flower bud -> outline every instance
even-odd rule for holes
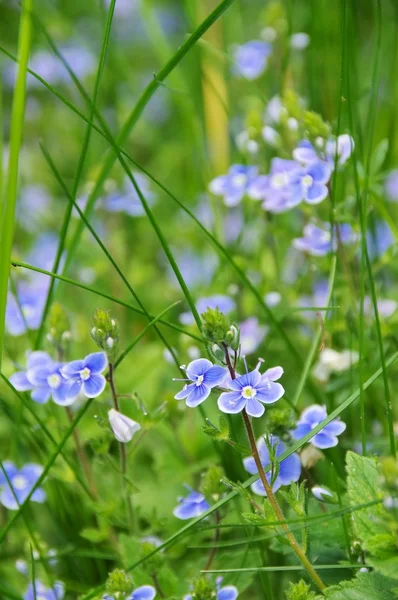
[[[115,436],[118,441],[122,443],[128,443],[133,437],[136,432],[141,429],[141,426],[136,422],[114,409],[110,409],[108,413],[109,422]]]
[[[109,312],[102,309],[97,309],[94,314],[93,319],[93,326],[91,330],[91,335],[94,341],[100,348],[106,352],[110,363],[113,361],[117,353],[119,337],[119,326],[117,321],[111,318]]]
[[[49,318],[49,328],[46,340],[60,352],[65,352],[68,348],[68,346],[72,338],[69,319],[62,305],[58,303],[54,303],[50,309]]]
[[[315,498],[322,502],[326,503],[337,504],[338,500],[335,493],[325,486],[313,486],[311,491]]]

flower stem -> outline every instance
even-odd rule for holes
[[[217,546],[220,536],[220,529],[218,526],[220,523],[220,516],[219,511],[216,511],[215,514],[216,527],[215,529],[213,541],[213,545],[209,554],[204,570],[206,571],[210,569],[217,551]]]
[[[121,467],[122,483],[124,494],[127,510],[129,529],[131,530],[132,525],[134,520],[133,517],[133,510],[131,498],[129,494],[127,489],[125,476],[127,471],[127,457],[126,448],[124,443],[120,443],[120,461]],[[117,395],[114,379],[114,365],[111,363],[109,363],[109,369],[107,378],[109,383],[112,395],[114,405],[115,409],[119,412],[118,394]]]
[[[86,453],[81,441],[78,431],[74,429],[72,434],[74,439],[76,448],[76,452],[85,475],[88,484],[91,492],[94,499],[98,499],[98,492],[95,484],[93,475],[89,461]],[[70,407],[66,407],[66,410],[69,421],[72,424],[74,420],[73,414]]]
[[[267,480],[258,452],[253,430],[249,416],[244,408],[242,415],[248,436],[252,454],[255,461],[260,478],[266,492],[269,501],[272,507],[277,520],[285,522],[286,520],[278,503],[270,485]],[[294,535],[289,529],[288,525],[285,523],[280,525],[292,549],[318,588],[322,591],[327,587],[318,575],[302,549],[299,545]]]
[[[316,572],[311,563],[298,543],[293,533],[290,531],[285,518],[270,485],[267,480],[258,451],[254,434],[250,418],[245,409],[243,409],[242,414],[250,445],[252,455],[255,461],[258,472],[268,498],[277,520],[284,523],[280,525],[292,549],[318,588],[322,591],[327,588]],[[231,362],[227,345],[223,343],[226,363],[232,379],[236,379],[236,374]]]

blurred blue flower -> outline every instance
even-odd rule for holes
[[[331,170],[327,162],[319,161],[309,163],[297,172],[292,175],[290,183],[290,192],[292,196],[293,205],[303,200],[309,204],[318,204],[324,200],[328,194],[327,184],[330,178]]]
[[[320,137],[317,151],[314,147],[308,140],[302,140],[293,151],[293,158],[299,162],[305,165],[320,159],[327,161],[332,171],[334,169],[337,157],[337,164],[340,166],[344,165],[350,157],[355,146],[353,138],[347,134],[343,134],[335,138],[330,138],[326,143]]]
[[[16,206],[16,218],[19,224],[27,231],[34,231],[39,228],[43,227],[43,222],[50,213],[49,209],[51,202],[51,198],[49,192],[44,186],[36,184],[31,184],[23,187],[19,194]],[[35,262],[31,263],[40,266]],[[31,210],[33,206],[35,210]]]
[[[329,284],[327,279],[321,279],[314,284],[313,289],[313,296],[308,295],[302,296],[298,299],[298,305],[304,308],[305,307],[311,308],[326,306],[329,293]],[[306,319],[312,320],[317,318],[317,311],[311,310],[313,311],[304,311],[300,312],[301,316]],[[324,319],[326,311],[319,311]]]
[[[381,299],[377,298],[377,305],[379,316],[384,318],[388,318],[392,316],[397,309],[398,305],[396,301],[388,299]],[[366,296],[364,299],[364,313],[370,317],[374,317],[374,310],[373,303],[371,297]]]
[[[209,184],[209,191],[215,195],[223,197],[224,204],[229,207],[235,206],[240,203],[257,174],[257,167],[238,164],[234,164],[230,168],[227,174],[219,176],[212,180]]]
[[[217,294],[212,296],[200,298],[196,303],[196,308],[199,314],[203,313],[209,308],[213,309],[218,308],[220,312],[227,314],[231,312],[235,309],[235,303],[230,297],[223,295]],[[194,323],[195,321],[191,312],[189,311],[182,313],[179,317],[180,322],[185,325],[189,325]]]
[[[55,582],[54,587],[52,588],[47,588],[36,578],[34,586],[31,582],[24,596],[24,600],[60,600],[64,597],[65,591],[63,582]]]
[[[249,80],[254,80],[260,77],[267,67],[268,58],[272,48],[270,44],[266,42],[258,40],[253,40],[236,47],[234,51],[234,63],[233,72]]]
[[[248,355],[254,352],[262,342],[266,335],[269,329],[267,326],[260,325],[257,317],[250,317],[240,324],[240,335],[241,353],[244,355]]]
[[[67,379],[72,381],[73,383],[69,392],[70,395],[77,395],[81,390],[87,398],[94,398],[98,396],[104,391],[106,384],[106,378],[101,374],[106,368],[108,363],[106,354],[103,352],[98,352],[87,355],[83,360],[74,360],[65,365],[61,369],[62,375]]]
[[[144,585],[134,590],[125,600],[153,600],[156,595],[156,589],[152,586],[148,585]],[[102,597],[102,600],[116,600],[115,597],[105,593]]]
[[[178,498],[179,505],[173,510],[174,516],[180,519],[184,520],[193,518],[199,516],[209,509],[210,507],[203,494],[199,492],[193,490],[189,488],[191,491],[185,498],[183,497]]]
[[[302,413],[295,429],[292,433],[293,439],[298,440],[310,432],[327,417],[326,407],[314,404],[306,408]],[[330,448],[336,446],[338,442],[337,436],[344,432],[346,428],[346,424],[338,419],[334,419],[310,440],[310,443],[317,448],[322,449]]]
[[[373,260],[381,257],[391,246],[395,244],[395,237],[389,225],[386,221],[379,221],[375,223],[374,228],[368,230],[366,234],[366,240],[369,257]]]
[[[390,172],[385,181],[384,188],[385,186],[385,192],[388,200],[392,202],[398,202],[398,169],[395,169]]]
[[[293,194],[292,182],[301,169],[300,164],[292,160],[277,158],[273,158],[271,162],[271,167],[269,175],[259,175],[253,179],[248,188],[247,193],[250,198],[263,201],[262,207],[266,210],[273,213],[282,213],[300,204],[302,198],[297,194]]]
[[[3,466],[11,485],[10,486],[2,470],[0,470],[0,486],[1,490],[0,497],[0,503],[5,507],[11,510],[18,510],[19,506],[26,500],[32,489],[43,472],[43,468],[39,465],[31,463],[26,464],[19,470],[12,461],[4,461]],[[42,488],[38,487],[33,493],[30,500],[34,502],[43,503],[46,499],[46,494]]]
[[[146,214],[141,202],[140,198],[131,180],[127,177],[126,177],[121,191],[116,191],[109,194],[104,198],[103,204],[104,208],[110,212],[124,212],[130,216],[135,217],[140,217]],[[147,202],[150,206],[155,202],[155,196],[150,187],[149,179],[142,173],[133,173],[133,174],[138,186]]]
[[[279,472],[273,484],[272,488],[275,493],[281,486],[289,485],[293,482],[298,481],[301,473],[301,463],[298,453],[294,453],[279,463]],[[270,465],[270,461],[269,452],[264,437],[260,437],[257,442],[257,446],[262,466],[265,468]],[[277,438],[272,437],[270,441],[274,449],[276,458],[280,456],[286,451],[286,445]],[[253,475],[258,473],[254,458],[248,457],[243,460],[244,467],[249,473]],[[259,479],[250,486],[253,492],[259,495],[266,496],[266,491],[260,479]],[[271,484],[272,475],[270,470],[266,475],[267,481]]]
[[[324,223],[322,228],[316,226],[316,225],[310,223],[305,226],[303,231],[304,235],[302,238],[297,238],[293,240],[293,246],[297,249],[308,253],[314,256],[324,256],[332,251],[332,239],[329,223]],[[348,224],[339,224],[333,239],[333,250],[337,249],[337,239],[344,245],[356,242],[358,238],[357,234],[353,232],[352,227]]]
[[[281,398],[284,394],[284,389],[281,384],[275,382],[283,375],[283,369],[280,367],[269,368],[262,376],[257,368],[253,371],[247,373],[234,379],[230,378],[223,384],[232,391],[222,393],[218,400],[218,407],[222,412],[230,414],[236,414],[246,409],[247,414],[254,417],[260,417],[264,414],[265,408],[262,404],[270,404],[275,402]]]
[[[199,288],[209,284],[218,265],[218,260],[214,253],[210,254],[201,254],[192,250],[187,249],[182,252],[176,250],[174,253],[177,263],[184,280],[189,288],[197,286]],[[178,281],[171,267],[169,262],[167,262],[167,272],[170,282],[179,286]]]
[[[190,362],[186,368],[186,372],[188,379],[184,380],[178,379],[173,379],[176,381],[191,381],[194,383],[186,384],[183,389],[173,397],[178,400],[186,398],[186,405],[190,407],[195,407],[202,403],[210,394],[212,388],[220,384],[225,378],[227,373],[226,369],[218,365],[214,365],[207,359],[200,358]]]
[[[73,403],[77,395],[76,390],[72,390],[73,382],[66,380],[61,371],[62,363],[56,363],[46,352],[37,351],[31,353],[28,357],[26,371],[17,372],[10,376],[10,381],[15,388],[19,391],[32,391],[31,396],[34,401],[40,404],[44,404],[52,397],[55,403],[62,406],[68,406]]]
[[[16,285],[17,300],[12,292],[8,292],[7,301],[5,323],[6,329],[9,334],[13,336],[18,336],[24,334],[28,329],[35,330],[39,328],[47,296],[47,285],[30,284],[23,282]]]

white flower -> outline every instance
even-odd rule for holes
[[[292,35],[290,41],[291,48],[292,48],[299,51],[303,50],[307,48],[310,42],[310,38],[308,34],[303,32],[301,32]]]
[[[137,431],[141,429],[141,426],[136,422],[114,409],[109,409],[108,416],[110,424],[116,439],[122,443],[128,443],[132,438]]]
[[[313,487],[312,487],[311,491],[315,498],[316,498],[321,501],[325,500],[325,496],[327,496],[333,498],[333,495],[327,488],[319,486],[315,486]]]
[[[266,125],[262,130],[262,135],[264,140],[271,146],[278,147],[281,143],[281,138],[279,134],[276,130],[271,127]]]
[[[359,356],[357,352],[348,350],[338,352],[332,349],[325,349],[320,354],[319,360],[314,367],[312,375],[322,382],[327,382],[332,372],[338,373],[345,371],[358,362]]]

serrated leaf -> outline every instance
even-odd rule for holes
[[[328,600],[391,600],[398,597],[394,591],[396,584],[395,580],[384,576],[376,572],[366,573],[359,573],[356,578],[350,581],[342,581],[339,585],[330,587],[325,590],[325,595]]]

